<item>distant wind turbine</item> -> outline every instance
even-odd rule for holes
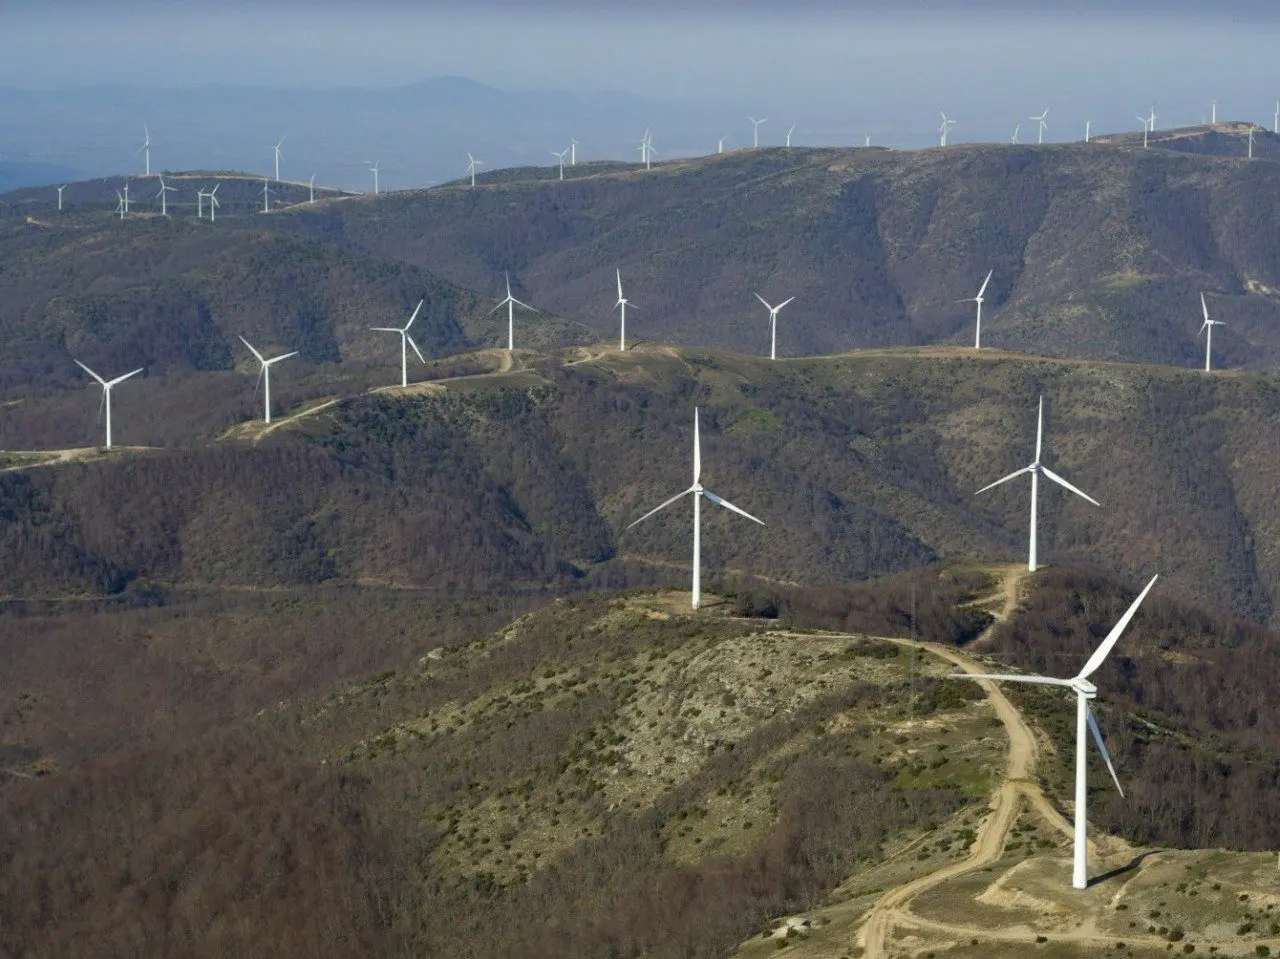
[[[558,158],[559,162],[559,179],[563,182],[564,176],[564,163],[566,155],[570,152],[570,148],[567,148],[561,152],[551,151],[552,155]]]
[[[1026,473],[1031,475],[1031,493],[1029,571],[1034,572],[1037,568],[1037,508],[1039,476],[1043,475],[1096,506],[1101,506],[1096,500],[1074,487],[1065,480],[1042,465],[1040,461],[1042,446],[1043,422],[1043,398],[1040,397],[1035,456],[1033,463],[979,490],[975,495],[982,493]]]
[[[1029,118],[1038,122],[1038,144],[1043,144],[1043,138],[1044,134],[1047,129],[1047,114],[1050,109],[1046,107],[1040,116],[1033,116]]]
[[[748,114],[748,119],[753,125],[753,147],[758,149],[759,145],[758,134],[759,126],[766,122],[768,118],[763,118],[758,120]]]
[[[490,310],[488,316],[505,306],[508,308],[508,351],[512,351],[514,347],[514,306],[519,305],[530,310],[536,309],[512,296],[508,272],[506,276],[506,297]]]
[[[570,153],[570,166],[576,166],[576,146],[581,144],[575,138],[571,138]]]
[[[470,184],[473,189],[476,184],[476,169],[479,165],[483,165],[485,161],[474,158],[468,151],[469,163],[467,172],[470,177]]]
[[[776,340],[777,318],[778,313],[787,305],[795,299],[795,297],[789,298],[775,307],[771,305],[766,301],[757,293],[755,293],[756,298],[764,305],[769,312],[769,318],[771,334],[771,347],[770,360],[776,360]]]
[[[370,328],[374,331],[393,332],[400,334],[402,342],[401,357],[402,387],[407,387],[407,348],[411,347],[422,363],[425,365],[425,359],[409,334],[409,330],[416,319],[423,304],[424,300],[420,300],[405,327],[401,328]]]
[[[367,169],[373,174],[374,182],[374,194],[376,197],[379,193],[379,178],[380,170],[379,166],[380,160],[374,160],[372,166]]]
[[[272,365],[294,356],[298,355],[298,350],[267,360],[242,336],[238,336],[244,344],[260,362],[259,380],[264,383],[264,420],[268,425],[271,421],[270,384],[270,369]]]
[[[1207,304],[1204,293],[1200,293],[1204,321],[1199,332],[1207,334],[1206,343],[1205,372],[1211,371],[1211,357],[1212,327],[1216,325],[1226,325],[1221,321],[1210,320]]]
[[[117,189],[118,203],[115,213],[116,211],[119,215],[119,219],[124,220],[126,213],[126,208],[123,194]]]
[[[647,170],[651,168],[651,159],[656,153],[652,146],[652,132],[648,127],[638,149],[642,155],[641,159]]]
[[[210,215],[211,223],[216,221],[216,209],[221,205],[216,196],[217,191],[220,187],[220,183],[214,185],[214,189],[207,194],[207,198],[210,202]]]
[[[1218,103],[1219,102],[1215,99],[1211,101],[1211,117],[1210,124],[1216,124],[1216,114]]]
[[[162,216],[167,216],[167,209],[166,196],[167,192],[177,192],[176,188],[165,185],[163,178],[163,173],[160,176],[160,190],[156,197],[161,199],[162,207]]]
[[[63,191],[65,190],[66,184],[57,187],[58,203],[58,210],[60,213],[63,209]]]
[[[983,282],[977,295],[972,298],[965,298],[957,302],[975,302],[977,310],[976,321],[975,344],[975,350],[979,350],[981,346],[980,340],[981,336],[982,306],[984,302],[984,297],[985,291],[993,274],[993,268],[987,275]]]
[[[151,143],[149,133],[149,129],[144,123],[144,142],[134,154],[143,153],[145,160],[145,169],[144,176],[149,177],[150,173],[150,151]]]
[[[1253,160],[1253,153],[1255,132],[1258,128],[1256,124],[1251,124],[1248,131],[1248,159]]]
[[[1086,128],[1084,142],[1089,143],[1091,139],[1091,120],[1086,120]]]
[[[942,120],[939,130],[940,140],[940,147],[947,147],[947,141],[950,130],[954,127],[956,121],[948,118],[945,112],[940,111]]]
[[[621,312],[620,341],[620,351],[626,351],[626,311],[630,301],[624,296],[620,272],[620,268],[617,271],[617,281],[618,299],[615,304],[615,308],[619,308]]]
[[[795,129],[795,124],[793,124],[788,130],[786,135],[785,142],[786,147],[790,148],[792,144],[791,142],[793,133]]]
[[[282,153],[281,146],[287,135],[281,137],[272,147],[274,156],[275,172],[275,179],[278,183],[280,179],[280,161],[282,157]]]
[[[313,173],[310,178],[309,183],[309,204],[314,204],[314,185],[316,174]]]
[[[1097,697],[1097,689],[1088,679],[1104,662],[1157,580],[1157,574],[1151,580],[1097,648],[1076,676],[1070,679],[1022,675],[956,673],[950,677],[977,681],[988,680],[1030,683],[1069,688],[1075,693],[1077,703],[1073,863],[1072,886],[1077,889],[1086,889],[1088,884],[1087,849],[1087,734],[1091,734],[1120,795],[1124,795],[1089,701]]]
[[[729,134],[718,139],[717,154],[724,154],[724,145],[726,141],[729,137]]]
[[[203,217],[204,201],[208,195],[204,190],[198,188],[197,192],[198,204],[198,218],[202,219]]]
[[[702,497],[759,524],[764,525],[762,521],[707,490],[700,483],[701,464],[698,411],[695,407],[693,484],[690,488],[678,494],[630,524],[627,530],[686,496],[692,494],[694,503],[693,518],[692,608],[696,611],[700,606],[700,502]]]
[[[1280,101],[1277,102],[1273,118],[1273,133],[1280,134]]]
[[[1011,144],[1018,145],[1018,139],[1020,131],[1020,121],[1015,125],[1015,129],[1010,139]]]
[[[130,200],[129,191],[129,182],[126,178],[123,185],[123,198],[124,212],[126,215],[129,211]]]
[[[864,138],[864,147],[870,147],[872,138],[870,134],[866,134]]]
[[[264,205],[263,208],[263,213],[270,213],[269,200],[270,195],[275,192],[269,188],[269,180],[264,177],[263,192]]]
[[[1148,140],[1149,134],[1154,132],[1154,127],[1156,116],[1153,105],[1148,117],[1136,116],[1143,125],[1144,139],[1144,149],[1148,147]]]
[[[109,381],[105,380],[77,359],[75,362],[103,387],[102,407],[105,411],[105,425],[106,429],[105,448],[110,449],[112,444],[111,395],[111,390],[118,384],[142,371],[143,367]]]

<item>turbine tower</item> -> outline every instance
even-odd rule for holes
[[[374,160],[372,166],[367,169],[373,174],[374,182],[374,194],[376,197],[379,193],[379,178],[380,170],[379,166],[380,160]]]
[[[753,125],[753,147],[757,149],[759,145],[758,138],[758,134],[759,126],[766,122],[768,118],[763,118],[758,120],[748,114],[748,119]]]
[[[492,315],[504,306],[508,307],[508,351],[512,351],[514,347],[514,322],[513,317],[515,304],[530,310],[535,309],[512,296],[508,272],[506,276],[506,297],[495,306],[487,315]]]
[[[950,130],[955,125],[956,121],[948,118],[945,112],[940,111],[942,120],[939,130],[940,140],[940,146],[945,148],[947,145],[947,141]]]
[[[216,221],[216,209],[220,206],[220,202],[216,199],[216,193],[220,186],[220,183],[214,186],[213,190],[207,194],[207,198],[210,202],[210,215],[211,223]]]
[[[110,449],[112,444],[111,395],[111,390],[118,384],[142,371],[143,367],[109,381],[105,380],[77,359],[75,362],[103,387],[102,407],[105,411],[105,423],[106,427],[105,440],[105,448]]]
[[[1043,397],[1040,398],[1035,457],[1033,463],[979,490],[975,496],[1026,473],[1031,474],[1030,544],[1028,570],[1034,572],[1037,568],[1037,507],[1039,478],[1041,474],[1096,506],[1101,506],[1098,502],[1070,484],[1064,479],[1043,466],[1040,461],[1042,448],[1043,418]]]
[[[177,189],[169,186],[166,186],[163,179],[163,174],[160,174],[160,190],[156,197],[161,200],[162,208],[162,216],[167,216],[167,211],[166,196],[167,192],[177,192]]]
[[[625,336],[626,330],[626,311],[630,301],[624,296],[620,274],[620,268],[617,271],[617,279],[618,299],[615,304],[615,308],[619,308],[621,312],[620,345],[620,351],[626,352],[626,340]]]
[[[1038,122],[1038,144],[1043,144],[1043,138],[1044,134],[1047,129],[1047,122],[1046,120],[1049,109],[1047,106],[1040,116],[1033,116],[1029,118]]]
[[[1091,120],[1086,120],[1086,127],[1084,143],[1089,143],[1091,139]]]
[[[576,138],[571,138],[570,155],[570,166],[576,166],[576,146],[580,145],[580,141],[577,141]]]
[[[150,151],[151,143],[149,133],[149,129],[144,123],[144,142],[135,152],[135,156],[139,153],[144,154],[145,163],[144,176],[149,178],[150,174]]]
[[[264,202],[263,213],[270,213],[269,200],[270,195],[275,192],[269,189],[269,180],[264,177],[263,194]]]
[[[793,133],[795,129],[795,123],[788,130],[785,139],[785,144],[789,149],[792,145],[791,141]]]
[[[1124,794],[1089,702],[1097,697],[1097,689],[1088,679],[1102,664],[1132,619],[1141,604],[1158,579],[1158,574],[1147,585],[1091,656],[1077,675],[1070,679],[1023,675],[981,674],[952,674],[952,678],[1021,682],[1069,688],[1075,693],[1077,705],[1073,864],[1072,886],[1076,889],[1085,889],[1088,885],[1087,850],[1087,733],[1091,735],[1122,798]]]
[[[1210,320],[1205,296],[1202,292],[1200,295],[1204,320],[1197,337],[1202,333],[1207,333],[1206,345],[1205,372],[1211,371],[1211,359],[1212,327],[1218,325],[1226,325],[1223,321]]]
[[[551,151],[551,155],[557,157],[559,161],[559,180],[564,181],[564,175],[565,157],[571,150],[571,148],[567,148],[561,152]]]
[[[467,171],[470,177],[470,184],[473,189],[476,185],[475,181],[477,165],[483,165],[486,161],[475,159],[468,151],[469,163]]]
[[[275,172],[275,179],[278,183],[280,179],[280,161],[282,157],[282,153],[281,146],[286,136],[282,136],[272,147],[274,156]]]
[[[711,501],[762,525],[766,525],[762,521],[707,490],[700,483],[701,462],[698,417],[698,411],[695,406],[693,484],[690,488],[678,494],[630,524],[627,529],[631,528],[687,495],[693,495],[693,551],[692,574],[692,607],[695,611],[700,608],[700,501],[703,496]]]
[[[314,185],[316,174],[313,173],[310,178],[309,183],[309,204],[314,204]]]
[[[60,213],[63,209],[63,191],[65,190],[66,184],[57,187],[58,203],[58,210]]]
[[[297,351],[292,352],[267,360],[242,336],[238,335],[242,342],[253,354],[261,364],[259,378],[264,384],[264,420],[268,425],[271,421],[270,384],[270,369],[272,365],[288,358],[298,355]],[[255,395],[257,386],[255,382]]]
[[[1216,114],[1218,103],[1219,102],[1215,99],[1211,101],[1211,118],[1210,123],[1216,125],[1217,121],[1216,118]]]
[[[410,319],[404,328],[370,328],[374,331],[392,332],[397,333],[401,336],[402,343],[401,356],[402,388],[407,386],[407,348],[411,346],[421,362],[425,365],[425,359],[409,334],[409,330],[416,319],[423,304],[424,300],[420,300],[412,314]]]
[[[122,221],[125,217],[126,209],[124,197],[119,190],[117,190],[118,202],[117,208],[115,210],[119,215],[119,217]]]
[[[976,297],[963,299],[956,302],[975,302],[977,308],[975,342],[975,350],[980,350],[981,346],[981,331],[982,309],[985,291],[994,271],[990,270]]]
[[[718,139],[717,154],[724,154],[724,145],[725,141],[729,138],[729,134]]]
[[[796,297],[791,297],[777,306],[772,306],[757,293],[754,296],[769,310],[769,319],[771,330],[771,347],[770,360],[776,360],[776,338],[777,316],[781,309],[793,301]]]
[[[1280,101],[1277,102],[1273,118],[1273,134],[1280,134]]]

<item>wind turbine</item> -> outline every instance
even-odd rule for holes
[[[1044,134],[1047,129],[1047,123],[1046,118],[1050,108],[1046,108],[1040,116],[1033,116],[1028,119],[1030,119],[1038,121],[1038,144],[1043,144],[1043,138]]]
[[[972,674],[965,673],[951,674],[951,678],[1021,682],[1070,688],[1077,696],[1075,802],[1074,807],[1074,848],[1072,886],[1077,889],[1087,889],[1087,740],[1086,731],[1091,734],[1120,794],[1124,795],[1089,702],[1097,697],[1097,689],[1088,679],[1102,664],[1115,645],[1158,578],[1157,574],[1147,585],[1086,662],[1078,674],[1070,679],[1024,675]]]
[[[551,154],[559,159],[559,179],[563,182],[564,176],[564,164],[565,156],[570,152],[571,148],[567,148],[561,152],[551,151]]]
[[[724,145],[725,141],[729,138],[729,134],[718,139],[718,143],[717,154],[724,154]]]
[[[1210,124],[1216,124],[1216,112],[1218,104],[1218,101],[1215,99],[1211,101],[1211,117]]]
[[[124,197],[119,190],[117,190],[118,204],[115,212],[119,213],[119,219],[124,220],[126,213],[126,209]]]
[[[1216,325],[1226,325],[1223,321],[1210,320],[1204,293],[1201,293],[1202,311],[1205,318],[1199,333],[1207,333],[1206,344],[1205,372],[1211,371],[1211,355],[1212,327]]]
[[[1280,134],[1280,101],[1277,102],[1273,118],[1273,133]]]
[[[940,147],[946,147],[947,143],[947,139],[951,128],[955,125],[956,121],[949,119],[944,112],[940,111],[942,118],[942,122],[939,129],[940,143]]]
[[[687,495],[693,495],[693,552],[692,575],[692,609],[697,610],[700,606],[700,501],[703,496],[711,501],[762,525],[766,525],[762,521],[707,490],[700,484],[701,461],[698,416],[698,410],[695,406],[693,485],[688,489],[678,494],[630,524],[627,529],[631,528]]]
[[[204,200],[209,195],[203,190],[199,188],[197,192],[198,202],[198,218],[202,219],[203,217]]]
[[[143,367],[109,381],[105,380],[77,359],[75,362],[103,387],[103,396],[102,405],[105,410],[106,434],[105,448],[110,449],[112,445],[111,398],[111,389],[121,382],[141,372]]]
[[[771,330],[771,351],[770,360],[776,360],[776,334],[777,316],[781,309],[793,301],[796,297],[791,297],[777,306],[772,306],[757,293],[754,296],[769,310],[769,318]]]
[[[1034,572],[1037,568],[1037,507],[1039,476],[1043,475],[1096,506],[1101,506],[1096,500],[1074,487],[1065,480],[1042,465],[1040,461],[1042,445],[1043,421],[1043,396],[1040,400],[1035,456],[1033,463],[977,491],[977,495],[1026,473],[1031,475],[1031,495],[1029,571]]]
[[[485,161],[476,159],[468,151],[469,163],[467,172],[470,177],[470,184],[473,189],[475,187],[476,167],[485,163]]]
[[[1084,143],[1089,143],[1091,138],[1091,120],[1086,120],[1086,127]]]
[[[963,299],[956,302],[975,302],[977,306],[976,328],[975,339],[975,350],[980,350],[982,307],[984,300],[985,291],[994,272],[993,269],[988,273],[976,297]]]
[[[126,215],[129,211],[129,204],[130,200],[129,195],[129,182],[126,178],[123,185],[123,200],[124,212]]]
[[[625,329],[626,311],[630,301],[624,296],[620,274],[620,268],[617,271],[617,279],[618,299],[615,304],[615,308],[620,308],[621,314],[620,351],[626,351]]]
[[[65,190],[66,184],[57,187],[58,203],[58,210],[60,213],[63,209],[63,191]]]
[[[493,308],[487,315],[491,315],[507,305],[509,326],[508,333],[508,351],[512,351],[514,347],[514,324],[513,317],[515,304],[530,310],[536,309],[512,296],[508,272],[506,276],[506,297]]]
[[[792,135],[795,129],[795,124],[793,124],[788,130],[786,135],[785,142],[786,147],[790,148],[791,146]]]
[[[409,330],[418,315],[424,301],[420,299],[410,319],[404,328],[370,328],[374,331],[395,332],[401,336],[402,344],[401,356],[402,380],[401,387],[407,387],[407,347],[411,346],[420,360],[425,366],[425,360],[420,351],[409,335]]]
[[[263,194],[264,200],[263,213],[269,213],[269,196],[276,191],[269,190],[269,180],[264,177]]]
[[[1020,129],[1020,121],[1015,125],[1015,129],[1011,137],[1010,142],[1015,145],[1018,144],[1018,140]]]
[[[144,124],[144,133],[145,135],[144,142],[135,153],[135,157],[139,153],[143,153],[145,160],[145,169],[144,176],[149,177],[150,173],[150,148],[151,144],[148,127]]]
[[[163,173],[160,176],[160,190],[156,198],[161,199],[162,207],[162,216],[167,216],[166,192],[177,192],[177,189],[169,186],[166,186],[163,179]]]
[[[220,204],[216,197],[216,193],[220,186],[220,182],[207,194],[210,204],[210,215],[211,223],[215,221],[216,217],[216,210]]]
[[[282,155],[281,146],[286,136],[282,136],[275,144],[273,148],[275,168],[275,178],[278,183],[280,179],[280,162]]]
[[[298,355],[297,351],[292,352],[267,360],[242,336],[238,335],[241,340],[259,361],[261,365],[259,379],[264,382],[265,389],[264,394],[264,420],[268,425],[271,421],[270,388],[270,369],[272,365],[288,358]]]
[[[1148,137],[1150,133],[1154,132],[1154,125],[1156,117],[1154,106],[1151,106],[1149,117],[1135,116],[1143,124],[1144,140],[1144,150],[1148,145]]]
[[[316,176],[313,172],[310,178],[309,183],[309,204],[314,204],[314,183]]]
[[[379,193],[379,178],[380,170],[379,166],[380,160],[375,160],[372,166],[367,169],[373,173],[374,181],[374,194],[376,197]]]
[[[651,161],[652,155],[656,153],[651,144],[652,136],[651,130],[647,128],[645,135],[638,148],[642,155],[642,160],[647,170],[651,168]]]
[[[1248,159],[1253,160],[1253,152],[1255,132],[1257,128],[1257,124],[1251,124],[1248,131]]]
[[[871,145],[872,136],[869,134],[864,135],[864,147],[870,147]]]
[[[576,166],[576,146],[581,144],[575,138],[571,138],[570,155],[570,166]]]
[[[767,117],[758,120],[748,115],[748,119],[753,125],[753,147],[757,149],[759,145],[758,138],[758,130],[760,125],[767,121]]]

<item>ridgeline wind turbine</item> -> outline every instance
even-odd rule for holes
[[[698,411],[695,406],[693,485],[688,489],[678,494],[625,527],[629,529],[687,495],[693,495],[693,551],[692,574],[692,609],[697,610],[700,606],[700,501],[703,496],[711,501],[762,525],[766,525],[762,521],[707,490],[700,483],[701,462],[698,417]]]
[[[795,129],[795,123],[788,130],[785,139],[785,146],[789,149],[792,145],[792,136]]]
[[[161,200],[162,208],[162,216],[167,216],[167,211],[166,196],[167,192],[177,192],[176,188],[165,185],[163,178],[163,174],[160,174],[160,190],[156,197]]]
[[[564,181],[564,175],[565,157],[570,152],[570,148],[567,148],[561,152],[551,151],[551,155],[557,157],[559,161],[559,180]]]
[[[263,192],[264,204],[262,213],[270,213],[269,200],[270,195],[274,193],[269,187],[269,180],[264,178]]]
[[[945,112],[940,111],[942,122],[938,131],[940,138],[940,146],[946,148],[949,133],[957,122],[948,118]]]
[[[624,296],[620,272],[620,268],[616,271],[617,277],[618,300],[615,304],[615,308],[619,308],[621,312],[620,345],[620,351],[626,351],[625,331],[626,311],[630,301]]]
[[[648,171],[651,167],[651,158],[657,153],[652,147],[652,134],[651,130],[647,128],[643,139],[638,149],[642,154],[642,161]]]
[[[795,297],[789,298],[777,306],[772,306],[757,293],[754,296],[768,309],[770,315],[769,319],[771,330],[771,347],[770,360],[776,360],[776,338],[777,316],[781,309],[793,301]]]
[[[1156,117],[1154,106],[1151,106],[1149,117],[1135,116],[1143,124],[1144,140],[1144,149],[1148,147],[1148,140],[1149,134],[1154,132],[1154,125]]]
[[[149,129],[144,123],[144,142],[135,152],[135,156],[139,153],[144,153],[145,164],[144,177],[150,177],[150,149],[151,143],[149,133]]]
[[[571,138],[570,153],[570,166],[576,166],[576,146],[580,145],[580,141],[577,141],[576,138]]]
[[[109,381],[105,380],[77,359],[75,362],[103,387],[102,407],[105,411],[105,448],[110,449],[112,445],[111,390],[121,382],[143,371],[143,367]]]
[[[724,154],[724,144],[729,137],[729,134],[718,139],[717,154]]]
[[[748,119],[753,125],[753,148],[759,148],[759,143],[758,136],[759,126],[768,121],[767,117],[758,120],[748,114]]]
[[[1280,101],[1277,101],[1275,111],[1273,117],[1273,134],[1280,134]]]
[[[206,195],[210,203],[210,215],[211,223],[216,221],[216,209],[221,205],[216,196],[217,191],[220,187],[220,183],[214,186],[213,190]]]
[[[1211,101],[1211,115],[1210,124],[1217,124],[1216,115],[1218,101],[1215,99]]]
[[[1091,139],[1091,120],[1086,120],[1086,128],[1084,142],[1089,143]]]
[[[314,185],[316,174],[313,173],[310,178],[309,183],[309,204],[314,204]]]
[[[508,272],[506,276],[506,297],[495,306],[487,315],[492,315],[504,306],[508,307],[508,351],[512,351],[514,347],[514,322],[513,317],[515,304],[530,310],[536,309],[512,296]]]
[[[123,197],[122,195],[124,209],[124,213],[128,214],[130,201],[129,192],[129,182],[126,178],[123,185]]]
[[[1115,645],[1158,578],[1158,574],[1151,580],[1097,648],[1077,675],[1070,679],[1024,675],[956,673],[950,677],[977,681],[986,680],[1018,682],[1064,687],[1073,690],[1077,700],[1073,870],[1072,884],[1075,889],[1085,889],[1088,885],[1087,854],[1087,733],[1091,734],[1122,799],[1124,794],[1113,764],[1104,743],[1098,723],[1089,704],[1097,695],[1097,689],[1088,679],[1102,664]]]
[[[412,347],[421,362],[425,365],[425,359],[409,334],[409,330],[416,319],[423,304],[424,300],[420,300],[412,314],[410,319],[404,328],[370,328],[374,331],[392,332],[397,333],[401,336],[402,343],[401,356],[402,388],[407,386],[407,347]]]
[[[1047,114],[1050,108],[1046,107],[1042,114],[1038,116],[1033,116],[1029,118],[1038,122],[1038,144],[1043,144],[1043,138],[1044,134],[1047,129]]]
[[[1207,333],[1206,345],[1205,372],[1211,371],[1211,357],[1212,327],[1216,325],[1226,325],[1223,321],[1210,320],[1205,296],[1202,292],[1200,295],[1204,320],[1197,337],[1202,333]]]
[[[1096,506],[1101,506],[1098,502],[1070,484],[1064,479],[1041,464],[1043,425],[1043,397],[1040,397],[1035,456],[1032,464],[1016,471],[977,491],[976,495],[991,489],[1028,472],[1031,476],[1030,538],[1028,570],[1034,572],[1037,568],[1037,509],[1039,476],[1042,475]]]
[[[374,194],[376,197],[379,193],[379,178],[380,170],[379,166],[380,160],[374,160],[372,166],[367,169],[373,174],[374,182]]]
[[[470,177],[470,184],[473,189],[476,184],[476,169],[479,165],[483,165],[485,161],[474,158],[468,151],[469,163],[467,172]]]
[[[267,360],[242,336],[238,335],[246,347],[250,350],[260,363],[259,381],[264,382],[264,420],[268,425],[271,421],[270,384],[270,369],[272,365],[288,358],[298,355],[298,350]],[[257,381],[255,387],[255,396],[257,388]]]
[[[1016,145],[1018,144],[1018,139],[1020,131],[1020,121],[1015,125],[1015,129],[1010,139],[1011,144]]]
[[[1257,128],[1257,124],[1251,124],[1248,131],[1248,151],[1247,158],[1251,161],[1253,158],[1253,152],[1255,132]]]
[[[286,136],[282,136],[272,147],[274,156],[275,172],[275,179],[278,183],[280,179],[280,161],[282,157],[282,153],[281,146]]]
[[[975,342],[975,350],[979,350],[981,346],[980,342],[981,334],[982,306],[984,302],[984,297],[985,291],[993,274],[993,269],[988,273],[976,297],[963,299],[956,302],[975,302],[977,307]]]
[[[63,209],[63,191],[65,190],[66,184],[57,187],[58,203],[58,210],[60,213]]]
[[[126,209],[124,197],[119,190],[117,190],[118,204],[115,212],[119,213],[119,217],[122,221],[125,217]]]

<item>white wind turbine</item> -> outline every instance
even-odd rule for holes
[[[468,151],[469,163],[467,172],[470,177],[470,184],[473,189],[475,187],[476,169],[479,165],[483,165],[486,161],[475,159]]]
[[[103,387],[103,394],[102,407],[105,411],[106,434],[105,447],[109,450],[112,446],[111,395],[111,390],[119,383],[141,372],[143,367],[109,381],[105,380],[77,359],[75,362]]]
[[[211,223],[216,221],[216,210],[220,204],[216,197],[216,193],[220,186],[220,183],[214,186],[213,190],[206,195],[210,203],[210,215]]]
[[[425,365],[425,359],[409,334],[409,330],[418,315],[424,300],[420,300],[412,314],[410,319],[404,328],[370,328],[374,331],[395,332],[401,336],[402,344],[401,355],[402,387],[407,387],[407,348],[411,346],[421,362]]]
[[[1086,120],[1086,128],[1084,142],[1089,143],[1091,139],[1091,120]]]
[[[145,169],[144,176],[149,177],[150,173],[150,149],[151,143],[149,133],[149,129],[144,123],[144,142],[135,153],[135,157],[139,153],[143,153],[145,160]]]
[[[261,364],[259,378],[264,384],[264,420],[268,425],[271,421],[270,386],[270,369],[272,365],[288,358],[298,355],[298,350],[267,360],[242,336],[238,335],[242,342],[253,354]]]
[[[126,207],[124,197],[119,190],[117,190],[118,204],[115,212],[119,213],[119,219],[124,220],[126,213]]]
[[[993,269],[988,273],[976,297],[963,299],[956,302],[975,302],[977,309],[975,341],[975,350],[979,350],[981,346],[980,342],[981,334],[982,306],[984,302],[984,297],[985,291],[994,272]]]
[[[282,153],[281,146],[286,136],[282,136],[272,147],[274,156],[275,172],[275,178],[278,183],[280,179],[280,161],[282,157]]]
[[[957,122],[948,118],[945,112],[940,111],[942,122],[939,129],[940,143],[940,147],[946,147],[949,133],[951,129]]]
[[[1043,144],[1043,138],[1044,134],[1047,129],[1047,114],[1050,108],[1046,108],[1040,116],[1033,116],[1029,118],[1038,122],[1038,144]]]
[[[269,180],[264,177],[263,194],[264,202],[263,213],[270,213],[269,200],[270,195],[275,192],[269,188]]]
[[[767,117],[758,120],[748,114],[748,119],[753,125],[753,147],[758,149],[759,145],[758,134],[759,126],[768,121]]]
[[[1254,139],[1257,128],[1257,124],[1251,124],[1248,131],[1248,159],[1252,160],[1253,158]]]
[[[795,129],[796,124],[793,124],[788,130],[786,135],[785,142],[786,147],[790,148],[792,144],[792,136]]]
[[[379,178],[380,170],[379,166],[380,160],[374,160],[372,166],[367,169],[373,174],[374,182],[374,194],[376,197],[379,193]]]
[[[717,154],[724,154],[724,144],[729,137],[729,134],[718,139]]]
[[[1154,106],[1151,106],[1149,117],[1135,116],[1143,124],[1144,140],[1144,150],[1148,145],[1148,140],[1149,134],[1154,132],[1154,125],[1156,117]]]
[[[1015,125],[1015,129],[1010,139],[1011,144],[1018,145],[1018,139],[1020,131],[1020,121]]]
[[[198,188],[197,192],[198,204],[198,218],[202,219],[203,217],[204,201],[208,195],[204,190]]]
[[[700,501],[703,496],[711,501],[762,525],[766,525],[762,521],[707,490],[700,483],[701,462],[698,417],[698,411],[695,407],[693,484],[690,488],[676,495],[630,524],[627,529],[631,528],[687,495],[692,494],[694,507],[693,516],[692,609],[697,610],[700,606]]]
[[[647,170],[651,169],[651,158],[657,153],[652,147],[652,132],[648,127],[638,149],[642,155],[642,160]]]
[[[559,179],[563,182],[564,176],[564,163],[566,155],[570,152],[570,148],[567,148],[561,152],[551,151],[551,155],[557,157],[559,161]]]
[[[1216,114],[1218,103],[1219,102],[1215,99],[1211,101],[1211,115],[1210,124],[1216,124]]]
[[[1280,101],[1277,102],[1273,118],[1273,133],[1280,134]]]
[[[60,213],[63,209],[63,191],[65,190],[66,184],[57,187],[58,203],[58,210]]]
[[[166,196],[167,192],[177,192],[176,188],[165,185],[163,178],[163,174],[159,176],[160,182],[160,190],[156,198],[161,199],[162,207],[162,216],[167,216],[167,209]]]
[[[1210,319],[1205,296],[1202,292],[1200,295],[1204,320],[1199,333],[1207,333],[1206,344],[1205,372],[1211,371],[1211,357],[1212,327],[1216,325],[1225,325],[1224,321],[1216,321]]]
[[[313,173],[310,178],[309,183],[309,204],[314,204],[314,185],[316,174]]]
[[[126,178],[123,185],[123,196],[122,196],[125,215],[129,212],[130,197],[129,196],[129,182]]]
[[[626,311],[628,306],[631,305],[629,300],[624,296],[620,272],[620,268],[617,271],[617,279],[618,299],[615,304],[615,308],[619,308],[621,312],[620,343],[620,351],[626,351],[626,341],[625,337],[626,327]]]
[[[776,338],[777,316],[781,309],[793,301],[795,297],[790,298],[776,306],[772,306],[756,292],[755,296],[766,308],[770,313],[769,319],[771,330],[771,349],[770,360],[776,360]]]
[[[979,490],[975,496],[1026,473],[1031,475],[1031,493],[1029,571],[1034,572],[1037,568],[1037,509],[1039,476],[1043,475],[1096,506],[1101,506],[1098,502],[1070,484],[1064,479],[1043,466],[1040,461],[1042,448],[1043,418],[1043,397],[1040,397],[1035,457],[1033,463]]]
[[[580,145],[580,141],[577,141],[576,138],[571,138],[570,153],[570,166],[576,166],[576,146]]]
[[[1092,736],[1120,795],[1125,796],[1089,702],[1097,697],[1097,689],[1088,679],[1102,664],[1119,639],[1157,579],[1158,575],[1151,580],[1097,648],[1077,675],[1070,679],[1024,675],[952,673],[952,678],[1021,682],[1069,688],[1076,694],[1077,700],[1073,870],[1072,884],[1075,889],[1085,889],[1088,885],[1087,852],[1087,731]]]
[[[495,306],[487,315],[492,315],[504,306],[508,307],[508,351],[512,351],[514,347],[514,306],[519,305],[530,310],[536,309],[512,296],[508,272],[506,276],[506,297]]]

